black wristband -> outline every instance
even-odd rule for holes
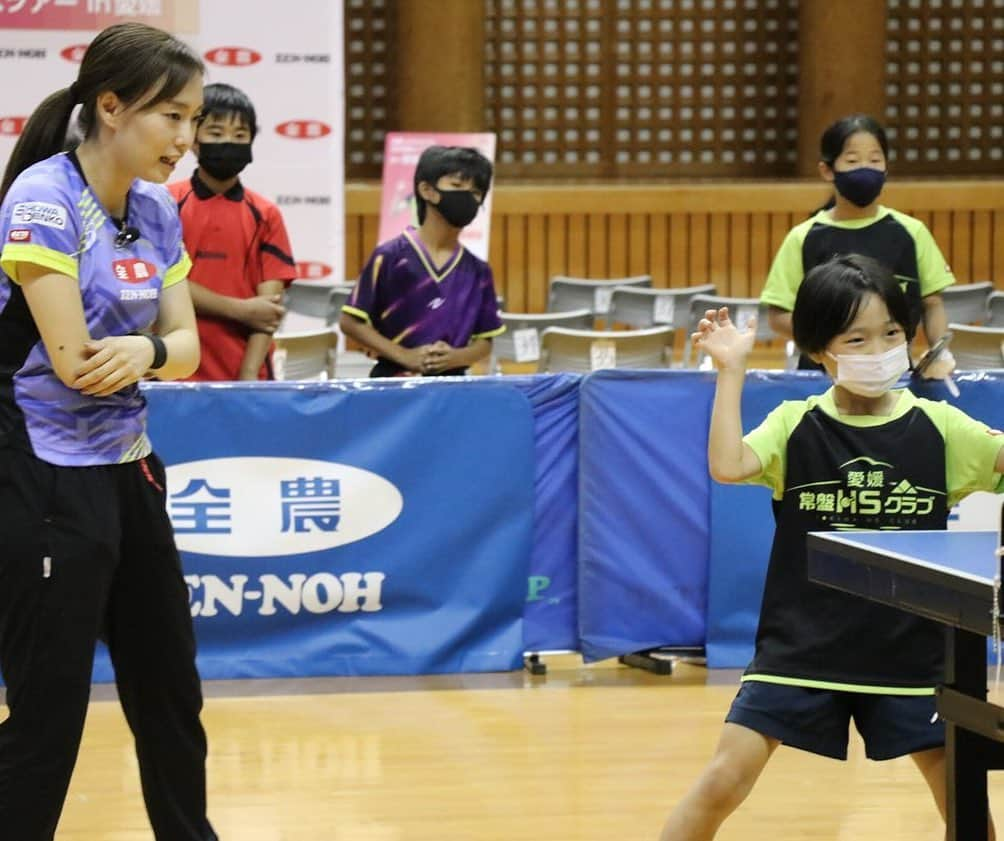
[[[167,348],[163,339],[159,336],[155,334],[143,333],[141,335],[150,340],[154,348],[154,356],[150,366],[151,370],[161,369],[167,360]]]

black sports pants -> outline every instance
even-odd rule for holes
[[[216,838],[206,816],[205,735],[199,720],[202,699],[187,591],[165,506],[165,471],[156,456],[127,464],[84,467],[56,467],[15,448],[0,449],[0,671],[6,684],[10,716],[0,726],[0,836],[18,841],[52,841],[79,748],[88,702],[95,644],[100,634],[108,643],[121,703],[135,740],[144,799],[157,841],[212,841]]]

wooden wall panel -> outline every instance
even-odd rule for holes
[[[802,221],[821,202],[816,182],[628,185],[501,185],[496,190],[489,256],[507,310],[539,312],[546,308],[548,278],[557,274],[596,278],[650,273],[656,288],[714,282],[722,295],[759,296],[773,257],[790,228]],[[905,208],[928,225],[961,283],[990,279],[1004,290],[1004,180],[944,181],[898,182],[887,189],[889,206]],[[377,184],[353,183],[346,188],[346,277],[355,278],[376,243],[379,191]]]
[[[525,256],[526,264],[525,274],[526,290],[525,311],[537,312],[546,309],[547,287],[547,217],[542,214],[534,214],[527,217],[527,235]]]
[[[992,236],[992,212],[980,210],[972,213],[971,265],[968,275],[974,282],[991,279],[992,275],[992,252],[991,248]]]
[[[688,285],[694,285],[690,278],[689,247],[689,219],[688,214],[681,212],[674,212],[669,214],[669,281],[666,285],[672,287],[684,287]]]
[[[996,209],[993,214],[993,230],[991,246],[992,251],[991,279],[998,289],[1004,289],[1004,209]]]
[[[652,265],[649,259],[649,217],[645,214],[631,214],[626,217],[628,228],[628,234],[626,244],[626,275],[634,276],[646,273]]]

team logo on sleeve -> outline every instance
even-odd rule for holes
[[[9,231],[8,237],[8,241],[14,243],[27,243],[31,241],[31,231],[27,229],[13,229]]]
[[[63,206],[45,202],[23,202],[15,204],[12,210],[12,223],[19,225],[39,225],[59,230],[66,230],[68,222],[68,212]]]

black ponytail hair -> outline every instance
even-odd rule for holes
[[[100,93],[113,91],[126,106],[137,103],[152,91],[152,96],[142,103],[145,109],[177,95],[195,74],[204,73],[204,63],[191,48],[167,32],[139,23],[130,22],[110,26],[98,34],[85,52],[76,81],[69,86],[50,95],[36,108],[28,120],[9,158],[0,187],[0,202],[5,197],[16,177],[28,167],[64,150],[73,110],[78,103],[82,106],[78,119],[80,136],[87,139],[96,131],[96,101]]]

